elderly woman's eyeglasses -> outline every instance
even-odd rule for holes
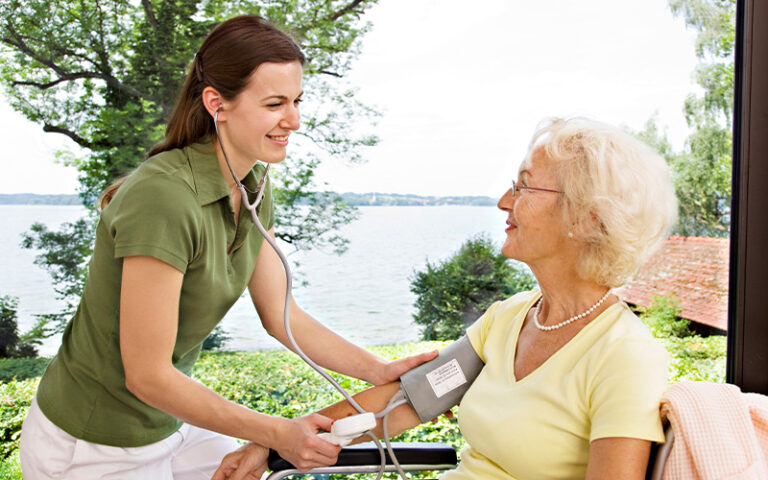
[[[528,186],[519,184],[518,182],[513,180],[511,188],[515,196],[519,194],[521,190],[527,190],[548,192],[555,193],[564,193],[563,191],[545,188],[533,187]]]

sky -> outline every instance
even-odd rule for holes
[[[686,28],[682,19],[673,17],[665,0],[477,0],[382,0],[365,14],[373,28],[362,40],[362,50],[347,79],[358,91],[358,99],[382,112],[374,131],[382,141],[364,152],[365,163],[351,165],[330,157],[317,169],[317,178],[329,191],[362,193],[373,192],[430,195],[501,195],[514,178],[531,136],[540,122],[549,117],[583,116],[638,130],[654,115],[676,149],[682,149],[689,131],[682,112],[685,96],[698,91],[692,76],[697,62],[694,50],[695,32]],[[61,135],[49,134],[11,110],[4,98],[0,100],[0,140],[7,148],[0,165],[0,193],[76,193],[78,183],[75,169],[55,163],[54,152],[73,143]]]

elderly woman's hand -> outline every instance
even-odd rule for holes
[[[223,459],[219,467],[213,475],[212,480],[259,480],[267,468],[267,463],[268,449],[253,443],[249,443],[226,455]]]

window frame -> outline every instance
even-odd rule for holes
[[[728,351],[726,367],[726,381],[740,387],[742,391],[768,394],[768,276],[768,161],[768,65],[768,2],[761,0],[737,0],[736,15],[735,62],[731,226],[728,325]]]

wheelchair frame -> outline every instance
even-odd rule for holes
[[[343,448],[339,454],[337,464],[328,467],[313,469],[307,472],[301,473],[274,452],[270,452],[268,463],[272,472],[266,480],[279,480],[291,475],[310,474],[345,474],[376,473],[380,471],[380,454],[378,448],[372,443],[364,443]],[[455,450],[447,444],[435,443],[395,443],[391,444],[404,471],[445,470],[455,468],[458,462]],[[645,478],[649,480],[662,480],[664,468],[674,442],[674,433],[668,424],[665,428],[665,444],[653,444]],[[396,472],[387,452],[385,472]]]

